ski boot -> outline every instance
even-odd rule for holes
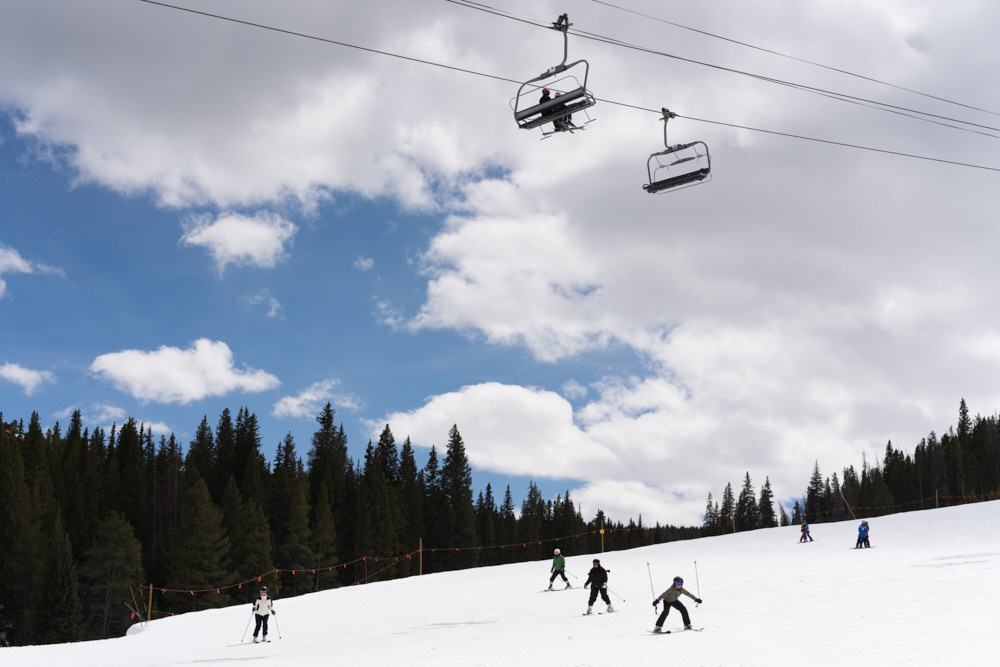
[[[585,613],[585,615],[590,615],[594,612],[592,612],[592,607],[588,606],[587,610]]]
[[[572,586],[568,581],[565,586],[565,590],[566,589],[572,588]]]
[[[613,613],[615,611],[612,606],[612,605],[609,604],[607,608],[607,612],[609,613]]]
[[[553,590],[553,586],[551,582],[546,590],[549,591]]]

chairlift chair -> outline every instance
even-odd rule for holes
[[[596,100],[586,87],[590,64],[585,60],[580,59],[567,65],[568,45],[568,14],[562,14],[551,28],[564,33],[564,54],[562,62],[521,85],[515,98],[511,100],[515,120],[520,128],[528,130],[552,123],[554,128],[549,131],[542,130],[545,136],[561,131],[576,131],[593,120],[585,110],[596,104]],[[549,99],[534,103],[535,96],[545,89],[555,91],[555,95]],[[580,124],[573,123],[571,116],[582,111],[587,120]],[[577,75],[582,75],[582,84]],[[566,73],[572,69],[574,73]]]
[[[667,122],[677,115],[663,107],[664,139],[666,150],[651,154],[647,163],[649,182],[643,185],[643,189],[652,194],[679,189],[705,183],[711,180],[711,160],[708,146],[702,141],[698,141],[670,146],[667,139]]]

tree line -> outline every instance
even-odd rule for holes
[[[223,411],[213,429],[205,416],[185,450],[173,434],[155,439],[150,429],[130,418],[109,430],[84,428],[79,410],[73,413],[64,432],[59,423],[43,431],[37,412],[27,422],[0,420],[0,646],[52,643],[119,636],[151,607],[152,616],[249,602],[256,594],[259,575],[275,595],[285,597],[357,583],[463,568],[549,558],[555,545],[570,553],[588,553],[701,536],[702,527],[644,526],[641,519],[614,523],[600,511],[588,522],[566,493],[546,501],[533,481],[517,512],[509,485],[499,499],[490,485],[474,496],[469,461],[457,425],[451,428],[443,453],[431,446],[425,464],[419,467],[409,437],[398,446],[388,424],[357,462],[349,456],[344,426],[335,424],[335,411],[328,403],[316,418],[317,425],[303,459],[290,432],[279,444],[271,463],[262,454],[257,417],[246,408]]]
[[[997,498],[1000,494],[1000,421],[996,415],[971,417],[964,397],[960,402],[957,425],[939,438],[933,431],[919,442],[911,456],[888,442],[881,460],[871,466],[864,455],[858,470],[852,465],[825,478],[821,475],[818,460],[814,465],[804,496],[794,502],[790,519],[782,506],[775,516],[769,479],[765,480],[758,500],[748,471],[739,498],[734,497],[732,485],[726,484],[720,505],[709,492],[703,527],[707,534],[718,534],[806,522],[817,523],[883,515]]]

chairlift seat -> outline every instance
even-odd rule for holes
[[[702,169],[657,181],[650,184],[644,184],[643,189],[650,193],[655,193],[672,188],[692,184],[696,182],[702,181],[709,176],[710,171],[707,167]]]

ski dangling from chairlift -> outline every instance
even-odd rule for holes
[[[647,163],[649,182],[643,185],[643,189],[652,194],[689,187],[711,181],[711,160],[707,145],[701,141],[670,146],[667,139],[667,126],[669,119],[676,117],[674,113],[663,107],[664,143],[666,150],[651,154]]]
[[[584,125],[594,121],[585,110],[596,104],[596,100],[586,87],[589,70],[589,65],[586,60],[580,60],[567,64],[568,50],[568,29],[571,25],[568,20],[568,15],[563,13],[551,27],[562,33],[564,38],[564,55],[561,63],[548,69],[540,75],[522,84],[518,90],[517,96],[511,100],[515,120],[521,129],[542,128],[543,139],[558,132],[571,132],[584,129]],[[574,122],[573,116],[579,112],[584,119],[581,123],[580,115]],[[551,123],[550,129],[542,127]],[[578,76],[582,76],[582,84]]]

